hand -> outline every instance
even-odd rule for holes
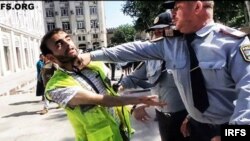
[[[118,88],[118,92],[123,92],[125,89],[121,84]]]
[[[90,53],[82,53],[84,54],[79,54],[75,60],[74,62],[74,66],[78,68],[80,70],[87,66],[90,62],[91,60]]]
[[[182,133],[184,137],[186,137],[190,136],[189,129],[189,123],[188,125],[189,119],[187,118],[186,117],[182,123],[181,128],[180,126],[181,133]]]
[[[148,114],[145,109],[145,108],[150,106],[147,105],[141,105],[137,107],[133,110],[133,113],[132,113],[136,120],[143,121],[141,122],[147,121],[151,118]]]
[[[221,136],[216,136],[212,138],[211,141],[221,141]]]
[[[141,96],[139,100],[140,100],[140,103],[146,104],[152,106],[158,106],[162,107],[166,105],[166,103],[164,102],[162,102],[158,100],[158,96],[156,95],[152,95],[148,96]]]

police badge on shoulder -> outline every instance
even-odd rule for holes
[[[242,45],[240,48],[240,50],[242,54],[245,61],[250,62],[250,44],[246,45]]]

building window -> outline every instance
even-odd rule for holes
[[[84,23],[84,21],[77,21],[77,29],[84,29],[85,28]]]
[[[76,15],[83,15],[83,7],[76,7]]]
[[[99,25],[98,20],[91,20],[91,28],[99,28]]]
[[[70,30],[70,23],[68,22],[62,22],[63,31],[64,30]]]
[[[81,41],[81,36],[78,36],[78,41]]]
[[[46,8],[46,17],[54,17],[54,15],[53,8]]]
[[[18,68],[21,68],[21,57],[20,48],[18,47],[16,47],[16,51],[17,61]]]
[[[26,48],[25,47],[24,51],[26,58],[25,57],[26,61],[26,66],[29,66],[30,62],[29,58],[28,49]]]
[[[48,31],[49,31],[55,28],[55,23],[47,23],[47,27]]]
[[[5,64],[7,71],[10,71],[11,69],[11,65],[10,67],[11,61],[10,54],[10,50],[8,46],[4,46],[4,52],[5,60]]]
[[[78,41],[84,41],[85,40],[85,36],[78,36]]]
[[[90,15],[96,15],[97,13],[97,6],[90,6]]]
[[[98,34],[93,34],[93,38],[98,38]]]
[[[86,44],[79,44],[79,49],[80,49],[85,52],[86,52]]]
[[[61,7],[61,16],[68,16],[69,11],[68,8],[69,7]]]

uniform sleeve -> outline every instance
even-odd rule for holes
[[[102,50],[96,51],[91,52],[91,59],[94,61],[101,61],[118,62],[137,61],[141,61],[151,59],[160,59],[164,58],[164,51],[163,44],[164,40],[161,40],[157,42],[148,42],[150,41],[140,42],[141,41],[127,43],[110,48],[102,48]]]
[[[77,87],[69,87],[65,88],[60,88],[54,89],[48,92],[48,95],[51,97],[52,101],[56,102],[57,103],[61,106],[65,108],[70,100],[76,95],[79,90],[79,88]]]
[[[239,49],[234,53],[234,55],[230,57],[232,58],[228,64],[229,64],[229,67],[231,75],[233,79],[236,84],[236,91],[238,95],[238,99],[234,102],[235,106],[234,112],[231,118],[229,123],[232,124],[246,125],[250,125],[250,62],[245,61]],[[248,45],[250,46],[250,43],[248,38],[245,38],[245,39],[241,44],[240,46],[245,45],[243,44]]]
[[[130,74],[123,78],[121,82],[122,86],[129,89],[130,88],[137,88],[139,82],[140,83],[141,81],[145,81],[147,80],[146,71],[146,66],[144,62],[143,65],[140,67],[136,69]]]

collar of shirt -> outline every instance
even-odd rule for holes
[[[58,67],[58,70],[60,70],[68,74],[75,74],[75,72],[66,70],[60,67]]]
[[[210,33],[212,31],[215,24],[213,21],[207,24],[202,28],[196,32],[196,35],[200,37],[203,37]]]

